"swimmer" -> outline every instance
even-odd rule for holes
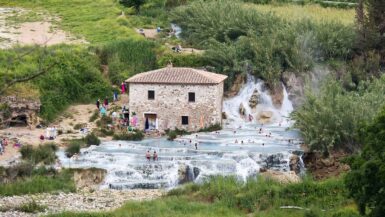
[[[262,146],[264,146],[264,143],[262,143]]]
[[[195,143],[195,148],[197,151],[198,147],[198,143]]]

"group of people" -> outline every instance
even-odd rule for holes
[[[151,161],[151,157],[153,160],[153,161],[157,161],[158,159],[158,155],[156,151],[154,151],[152,157],[150,151],[149,149],[146,153],[146,159],[149,161]]]

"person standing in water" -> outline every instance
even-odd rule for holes
[[[196,151],[198,148],[198,143],[196,141],[195,146]]]
[[[154,151],[153,156],[153,160],[156,161],[158,160],[158,153],[157,155],[156,151]]]
[[[146,157],[149,162],[151,158],[151,156],[150,151],[148,150],[146,154]]]

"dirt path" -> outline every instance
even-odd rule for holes
[[[88,43],[83,39],[78,39],[70,34],[61,30],[57,26],[53,26],[46,14],[42,20],[34,22],[25,22],[21,23],[15,22],[12,23],[7,19],[12,16],[28,16],[28,10],[17,8],[0,8],[0,49],[9,48],[17,44],[22,45],[52,45],[64,43],[69,44]]]

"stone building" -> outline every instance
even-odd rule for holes
[[[156,129],[162,131],[176,128],[191,131],[196,131],[202,128],[215,124],[221,124],[222,120],[222,108],[224,85],[224,81],[228,76],[191,68],[173,67],[168,67],[138,74],[125,81],[129,84],[129,97],[130,123],[139,129],[152,130]]]

